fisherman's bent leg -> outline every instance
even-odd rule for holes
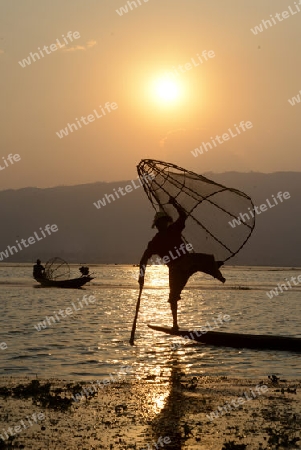
[[[200,253],[196,253],[194,254],[190,254],[191,260],[191,275],[196,272],[201,271],[210,275],[224,283],[226,281],[219,269],[220,266],[222,265],[221,262],[216,262],[213,255]]]

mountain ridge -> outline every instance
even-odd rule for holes
[[[130,185],[132,180],[109,182],[96,182],[84,184],[52,187],[46,188],[30,187],[0,191],[1,225],[0,252],[5,250],[8,246],[16,245],[16,240],[26,239],[48,224],[57,224],[58,232],[10,256],[1,262],[32,262],[38,257],[44,261],[53,256],[59,256],[70,262],[105,263],[138,263],[141,255],[154,232],[151,228],[154,211],[140,186],[98,209],[93,204],[106,195],[112,194],[116,189]],[[301,172],[274,172],[269,174],[258,172],[240,172],[234,171],[221,173],[205,172],[204,176],[218,183],[244,191],[251,196],[255,205],[259,205],[278,192],[289,192],[291,198],[280,205],[256,217],[256,227],[253,234],[243,249],[228,263],[232,265],[287,266],[301,266],[300,248],[301,244],[300,230],[301,226]]]

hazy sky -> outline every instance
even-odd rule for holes
[[[115,11],[128,3],[124,0],[0,0],[0,63],[2,99],[0,107],[1,141],[0,162],[0,189],[33,186],[43,187],[136,178],[136,166],[142,158],[152,158],[175,163],[200,173],[207,171],[258,171],[265,172],[301,170],[300,144],[301,138],[301,102],[292,106],[287,100],[298,96],[301,86],[301,5],[293,0],[151,0],[136,0],[138,7],[120,15]],[[233,136],[195,158],[191,152],[212,137],[225,134],[231,127]],[[82,126],[60,139],[56,133],[83,116]],[[273,18],[273,22],[256,35],[250,30],[263,21]],[[234,125],[243,121],[252,123],[253,127],[236,134]],[[116,108],[99,117],[106,102],[118,104]],[[163,77],[165,81],[161,95],[154,89],[154,83]],[[29,55],[38,51],[39,46],[45,56],[34,62]],[[21,160],[11,163],[5,158],[11,153],[20,155]],[[58,41],[64,43],[63,34],[68,42],[63,48],[48,47]],[[78,32],[71,43],[66,36],[69,31]],[[181,65],[177,76],[165,75]],[[23,67],[18,63],[26,58],[32,63]]]

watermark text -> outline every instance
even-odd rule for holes
[[[126,4],[118,9],[114,11],[120,16],[124,16],[122,15],[126,14],[134,9],[138,8],[138,6],[142,6],[143,5],[142,1],[145,3],[146,3],[150,0],[138,0],[133,1],[128,0]]]
[[[218,317],[217,318],[213,318],[214,324],[217,326],[213,327],[212,327],[208,320],[205,325],[205,326],[201,327],[200,330],[195,330],[191,332],[187,335],[182,336],[181,335],[182,339],[191,340],[196,340],[195,337],[201,337],[204,333],[205,335],[208,331],[212,331],[220,327],[220,325],[223,325],[223,322],[228,322],[232,319],[230,315],[223,315],[223,313],[219,313]],[[173,342],[171,346],[172,346],[172,349],[176,349],[183,344],[180,340],[179,342]]]
[[[272,27],[285,20],[301,12],[301,9],[299,5],[301,5],[301,0],[299,0],[298,5],[296,1],[294,3],[295,7],[288,6],[288,11],[286,10],[281,13],[277,13],[273,15],[271,13],[270,15],[270,19],[264,20],[262,20],[260,24],[250,29],[253,34],[257,35],[267,29]]]
[[[121,366],[121,371],[116,374],[118,378],[114,378],[113,374],[108,375],[110,377],[103,380],[96,380],[97,386],[96,385],[95,386],[93,381],[90,382],[92,386],[83,388],[83,389],[80,393],[76,393],[75,396],[72,397],[74,401],[78,402],[92,395],[95,395],[96,392],[98,392],[99,388],[102,389],[109,384],[123,381],[126,375],[128,375],[128,371],[130,374],[133,370],[134,369],[130,366]]]
[[[161,435],[158,439],[157,443],[154,442],[153,444],[147,444],[147,448],[141,450],[152,450],[154,449],[159,450],[159,449],[164,447],[165,444],[170,444],[171,442],[171,441],[170,437],[167,436],[163,438]]]
[[[87,125],[92,122],[94,122],[97,117],[97,119],[101,118],[106,115],[105,108],[109,114],[113,110],[117,110],[118,106],[116,102],[106,102],[104,106],[100,105],[99,106],[102,113],[103,114],[99,114],[99,113],[95,108],[93,111],[94,114],[90,114],[87,116],[81,116],[81,119],[75,118],[76,123],[67,123],[67,126],[56,133],[57,136],[61,139],[64,137],[69,135],[69,132],[73,133],[73,131],[77,131],[80,128],[82,128],[82,124]]]
[[[293,276],[290,278],[291,282],[286,280],[286,282],[282,284],[278,283],[277,287],[274,289],[273,289],[266,293],[269,298],[270,299],[271,299],[275,296],[278,296],[279,294],[284,292],[283,289],[287,291],[288,290],[293,288],[291,281],[296,287],[300,282],[301,284],[301,275],[298,275],[298,277]],[[296,283],[295,279],[299,281]]]
[[[227,131],[229,132],[224,133],[220,136],[221,135],[216,135],[215,138],[211,137],[211,142],[202,142],[202,143],[199,148],[197,148],[191,151],[192,155],[196,157],[204,153],[205,152],[203,151],[208,152],[208,150],[218,146],[218,144],[222,144],[230,139],[235,137],[248,130],[249,129],[253,128],[253,126],[252,122],[248,121],[247,122],[241,121],[239,125],[234,124],[234,126],[237,133],[236,135],[230,127]]]
[[[258,214],[258,215],[268,210],[268,206],[270,209],[278,205],[278,201],[276,199],[274,195],[272,195],[273,203],[270,202],[269,199],[266,199],[267,204],[264,203],[259,206],[254,206],[254,209],[248,208],[249,213],[240,213],[238,217],[228,222],[231,227],[234,228],[244,223],[252,218],[254,218],[254,213]],[[290,193],[286,191],[286,192],[282,193],[281,191],[279,191],[276,197],[282,204],[284,200],[290,199]]]
[[[21,158],[19,154],[13,154],[15,155],[10,154],[5,158],[6,157],[2,157],[3,161],[3,163],[1,162],[0,167],[0,171],[4,170],[5,168],[9,167],[9,166],[14,164],[14,162],[17,162],[21,160]],[[4,164],[4,167],[1,165],[2,164]]]
[[[42,413],[33,413],[30,419],[27,415],[26,417],[28,424],[26,423],[25,419],[20,421],[20,425],[16,425],[12,427],[7,428],[6,430],[2,429],[0,436],[3,442],[4,441],[17,434],[22,432],[23,430],[28,428],[32,426],[39,421],[41,421],[45,419],[45,415]]]
[[[47,325],[50,326],[53,324],[55,324],[61,320],[58,316],[59,315],[64,319],[69,316],[73,315],[74,310],[76,312],[82,310],[84,307],[83,303],[85,303],[87,307],[88,306],[96,301],[96,297],[92,295],[88,297],[87,295],[83,295],[81,302],[78,298],[78,305],[76,305],[81,307],[79,308],[78,309],[74,303],[75,302],[71,302],[71,306],[66,308],[65,310],[60,309],[58,312],[54,311],[53,316],[46,316],[44,320],[36,325],[34,325],[34,328],[38,331],[40,331],[47,328]]]
[[[35,230],[34,233],[34,237],[32,236],[28,238],[26,243],[26,239],[21,239],[20,242],[16,240],[17,247],[18,245],[19,250],[18,250],[16,246],[12,245],[13,246],[8,246],[6,250],[0,252],[0,262],[1,260],[2,262],[3,258],[7,258],[11,255],[14,255],[14,253],[17,253],[25,248],[29,247],[29,245],[32,245],[38,241],[42,240],[42,239],[47,237],[46,231],[49,235],[58,231],[58,228],[56,224],[51,225],[47,224],[43,230],[40,226],[40,230],[42,237],[38,235],[38,234]],[[23,249],[22,247],[23,244]]]
[[[291,106],[295,106],[295,105],[300,103],[301,101],[301,90],[300,90],[297,96],[292,97],[292,99],[288,99],[288,103],[289,102]]]
[[[66,38],[63,34],[61,39],[65,42],[65,44],[61,44],[60,40],[56,38],[56,43],[54,43],[48,46],[44,45],[42,49],[38,46],[38,52],[34,53],[30,52],[29,56],[21,61],[19,61],[20,67],[24,68],[28,66],[32,64],[31,63],[41,59],[45,57],[45,55],[50,54],[63,47],[71,42],[73,42],[73,39],[79,39],[81,34],[77,31],[73,32],[69,31]]]
[[[206,50],[202,51],[201,55],[197,54],[196,57],[192,57],[189,62],[183,63],[185,64],[179,64],[177,67],[173,66],[171,71],[167,72],[164,73],[165,77],[171,78],[175,78],[188,71],[189,71],[195,67],[199,66],[210,59],[214,58],[216,56],[214,51],[212,50],[209,51]]]
[[[129,184],[123,187],[119,187],[118,189],[113,188],[113,193],[109,194],[105,194],[103,198],[98,200],[98,201],[93,203],[96,208],[99,209],[105,206],[115,200],[125,196],[128,193],[132,192],[134,187],[135,190],[139,188],[144,184],[146,183],[146,184],[153,180],[153,176],[151,175],[145,175],[142,177],[137,179],[138,183],[136,184],[135,185],[135,180],[131,180],[131,184]]]
[[[254,389],[250,389],[251,396],[250,398],[246,392],[243,393],[243,396],[231,400],[231,403],[234,408],[238,408],[248,401],[252,400],[268,391],[268,387],[265,385],[258,385],[255,387],[256,395],[253,390]],[[206,415],[209,420],[211,421],[215,420],[217,418],[222,417],[224,413],[228,413],[232,411],[233,410],[229,402],[226,402],[226,404],[222,406],[219,406],[217,410],[213,412],[210,413],[210,415]]]

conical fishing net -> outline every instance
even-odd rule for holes
[[[255,226],[255,221],[254,206],[250,197],[244,193],[236,189],[226,187],[202,176],[177,166],[173,164],[155,160],[146,159],[141,161],[137,167],[138,174],[143,184],[144,189],[155,210],[163,210],[176,221],[178,213],[174,206],[168,203],[170,197],[174,197],[176,201],[185,211],[188,217],[182,235],[186,242],[192,244],[194,252],[214,254],[216,260],[226,261],[235,255],[242,248],[249,238]],[[247,213],[250,219],[245,221],[240,220],[236,225],[233,220],[238,218],[240,214]]]
[[[52,280],[65,280],[70,278],[70,268],[67,262],[62,259],[58,257],[54,257],[48,261],[47,262],[45,266],[45,274],[47,279]]]

